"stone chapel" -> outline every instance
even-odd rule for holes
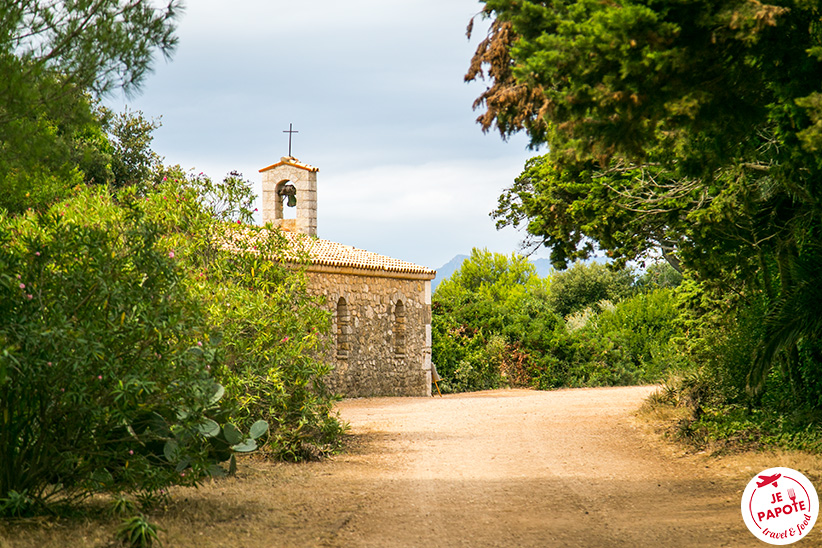
[[[310,258],[307,273],[310,291],[323,297],[333,316],[332,334],[333,342],[324,358],[336,366],[327,381],[334,391],[348,397],[397,395],[402,396],[430,396],[432,382],[431,369],[431,281],[437,273],[432,269],[327,240],[317,238],[317,169],[288,155],[276,163],[262,169],[262,222],[280,228],[293,244],[310,236],[305,248]],[[296,218],[284,219],[284,209],[296,201]]]

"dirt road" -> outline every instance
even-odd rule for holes
[[[743,547],[765,547],[747,531],[740,515],[741,491],[754,474],[773,465],[820,471],[820,458],[791,455],[759,455],[718,459],[679,454],[635,421],[635,412],[652,389],[643,387],[551,391],[508,390],[446,396],[442,398],[390,398],[347,400],[339,404],[340,415],[352,425],[348,452],[327,461],[299,465],[242,462],[238,477],[205,483],[200,489],[177,489],[168,511],[151,517],[164,531],[160,537],[168,548],[366,547],[383,548],[452,547]],[[103,519],[80,527],[55,524],[0,532],[0,548],[109,547],[115,524]],[[797,547],[822,546],[822,526],[818,525]]]
[[[619,546],[760,546],[743,525],[738,504],[745,483],[734,483],[722,476],[706,473],[704,466],[666,455],[633,427],[632,415],[652,389],[646,387],[545,392],[511,390],[454,396],[430,400],[408,399],[350,400],[341,405],[342,416],[352,424],[353,432],[367,440],[359,453],[345,458],[346,464],[331,472],[344,483],[357,485],[350,508],[336,532],[321,540],[327,546],[464,546],[468,547]]]
[[[221,507],[202,506],[209,518],[191,521],[188,529],[181,527],[197,498],[180,507],[177,520],[165,523],[170,546],[223,546],[202,541],[219,537],[218,525],[198,525],[226,520],[225,535],[237,543],[224,546],[423,547],[721,547],[762,547],[741,520],[740,501],[744,486],[755,473],[772,466],[790,466],[792,462],[773,462],[773,457],[722,459],[678,455],[636,423],[635,413],[653,388],[632,387],[551,391],[506,390],[431,398],[391,398],[346,400],[339,407],[342,417],[351,423],[353,446],[332,461],[298,466],[260,465],[251,476],[213,487],[225,504]],[[822,546],[822,534],[815,529],[800,546]],[[213,501],[214,492],[202,491],[196,495]],[[263,482],[270,486],[264,490],[247,488]],[[231,511],[224,507],[238,500]]]

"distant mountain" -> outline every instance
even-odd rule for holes
[[[436,277],[431,281],[431,288],[432,292],[436,289],[437,285],[443,280],[448,278],[461,267],[465,259],[469,258],[469,256],[461,254],[457,255],[444,265],[436,269],[437,273]]]

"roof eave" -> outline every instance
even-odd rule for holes
[[[333,265],[313,263],[303,264],[308,272],[334,274],[343,274],[366,277],[373,277],[427,281],[433,280],[436,276],[436,271],[427,271],[417,272],[382,269],[372,269],[360,267],[344,265]]]
[[[287,165],[298,168],[303,169],[310,172],[318,172],[320,168],[299,162],[296,158],[290,157],[283,157],[280,162],[271,165],[263,168],[258,171],[261,173],[270,170],[283,165]]]

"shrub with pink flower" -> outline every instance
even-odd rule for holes
[[[0,280],[0,335],[5,353],[0,358],[0,409],[7,409],[9,420],[2,425],[0,501],[12,491],[26,494],[39,509],[61,500],[80,500],[98,490],[124,492],[194,483],[205,475],[212,461],[207,440],[196,431],[216,389],[203,356],[188,351],[209,330],[200,300],[195,300],[186,287],[187,272],[179,261],[168,262],[169,251],[163,244],[172,224],[151,219],[140,209],[153,207],[135,196],[128,212],[121,204],[131,199],[125,193],[117,203],[105,188],[81,190],[69,203],[58,204],[48,216],[0,217],[0,265],[13,275]],[[171,463],[161,451],[172,432],[185,433],[186,444],[179,448],[179,459]],[[162,423],[128,433],[123,424],[136,424],[147,417],[164,418]],[[65,206],[71,211],[84,211],[83,215],[53,222]],[[130,444],[135,435],[143,448],[160,447],[160,454],[151,454]],[[184,477],[175,469],[182,458],[191,460]],[[26,399],[8,398],[7,394],[26,394]],[[60,483],[54,483],[54,470],[60,470]],[[180,420],[184,406],[191,416]],[[122,455],[130,450],[127,469]],[[107,470],[112,474],[104,479],[99,470]]]

